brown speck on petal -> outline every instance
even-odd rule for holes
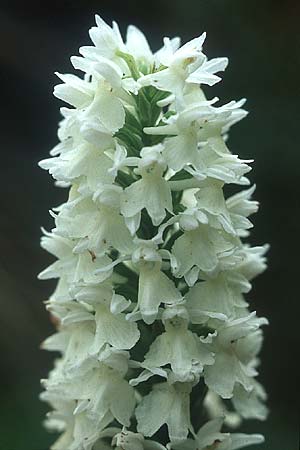
[[[87,251],[90,253],[92,260],[92,262],[94,262],[96,258],[96,256],[94,252],[90,250]]]

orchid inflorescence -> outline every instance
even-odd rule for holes
[[[264,270],[266,246],[252,247],[242,242],[252,225],[247,217],[258,210],[258,203],[251,198],[255,187],[247,188],[224,199],[225,185],[248,186],[249,161],[231,153],[226,144],[230,127],[246,116],[242,100],[219,105],[219,98],[207,99],[202,89],[203,85],[211,86],[221,80],[217,73],[226,69],[228,58],[207,59],[202,50],[206,33],[180,47],[180,38],[164,38],[162,49],[153,54],[143,33],[129,25],[125,43],[115,22],[111,27],[96,15],[96,26],[91,28],[90,35],[94,45],[80,48],[80,56],[71,57],[72,65],[85,75],[57,74],[63,82],[54,88],[54,95],[72,106],[61,108],[62,120],[57,131],[60,142],[51,152],[51,157],[40,162],[41,167],[48,170],[59,186],[69,188],[68,201],[51,211],[56,227],[42,236],[42,247],[58,259],[40,274],[41,279],[58,278],[58,285],[46,305],[58,325],[57,332],[44,341],[43,348],[61,353],[48,379],[42,381],[45,389],[41,397],[53,407],[46,420],[47,428],[63,433],[53,445],[52,450],[172,450],[233,450],[264,441],[261,435],[221,432],[221,426],[234,427],[244,418],[265,419],[267,410],[263,403],[266,394],[257,380],[258,353],[262,342],[261,326],[268,322],[249,310],[244,294],[250,292],[252,279]]]

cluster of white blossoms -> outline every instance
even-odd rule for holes
[[[249,310],[244,294],[250,292],[252,279],[264,270],[266,246],[251,247],[241,242],[252,226],[248,216],[257,211],[258,203],[251,199],[254,188],[247,188],[232,196],[224,197],[225,184],[248,186],[249,160],[243,160],[231,153],[226,144],[229,127],[245,117],[244,100],[220,105],[218,98],[207,99],[202,89],[204,85],[212,86],[221,80],[217,74],[227,68],[227,57],[208,60],[202,51],[205,33],[182,46],[178,38],[164,38],[162,49],[153,54],[144,35],[135,26],[129,26],[125,43],[115,22],[111,28],[96,15],[96,26],[91,28],[90,35],[94,45],[80,48],[80,56],[71,57],[71,63],[84,75],[57,74],[63,83],[55,87],[54,94],[72,107],[63,107],[58,134],[60,142],[51,152],[51,158],[41,161],[40,166],[49,171],[59,186],[69,187],[68,201],[50,212],[56,223],[51,233],[44,232],[42,247],[55,256],[57,260],[40,274],[41,279],[58,278],[58,285],[46,305],[57,323],[57,332],[45,340],[43,348],[61,353],[48,379],[43,381],[44,391],[41,397],[53,407],[46,420],[47,428],[61,433],[52,450],[233,450],[263,442],[263,436],[221,432],[222,426],[236,426],[242,418],[265,418],[267,411],[263,403],[266,394],[257,380],[258,353],[262,342],[261,326],[268,322]]]

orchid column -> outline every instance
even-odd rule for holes
[[[57,332],[43,343],[44,348],[60,354],[48,379],[43,381],[45,390],[41,397],[53,407],[46,420],[47,428],[61,433],[52,450],[164,450],[233,450],[264,441],[262,436],[221,432],[221,426],[236,426],[244,418],[264,419],[267,412],[263,402],[266,394],[257,380],[258,353],[262,342],[261,326],[268,322],[249,310],[244,294],[250,292],[252,279],[264,270],[266,246],[253,248],[242,242],[252,225],[247,216],[257,211],[258,203],[250,198],[254,190],[246,176],[251,160],[242,160],[226,146],[229,128],[244,117],[243,100],[219,105],[219,98],[207,99],[202,89],[203,85],[211,86],[220,81],[217,73],[227,68],[227,58],[207,59],[202,51],[205,33],[180,47],[180,40],[165,38],[162,49],[153,54],[145,37],[136,27],[129,26],[125,43],[115,22],[111,28],[96,15],[96,27],[91,28],[90,35],[94,45],[80,48],[81,56],[70,58],[74,68],[82,72],[83,76],[57,74],[63,83],[55,87],[54,94],[72,106],[60,108],[63,117],[58,130],[59,143],[51,152],[52,158],[41,161],[40,166],[50,172],[58,185],[69,189],[68,201],[51,212],[56,224],[51,233],[44,232],[42,246],[56,257],[56,261],[39,275],[41,279],[58,278],[57,286],[46,306],[58,323]],[[229,198],[224,197],[225,184],[241,185],[244,189]]]

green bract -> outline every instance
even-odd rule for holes
[[[58,130],[59,143],[51,152],[51,158],[41,161],[40,166],[52,174],[58,185],[69,188],[68,200],[52,212],[56,227],[42,238],[42,246],[57,259],[39,275],[41,279],[58,278],[58,285],[46,305],[57,321],[57,332],[43,343],[44,349],[61,352],[48,379],[43,381],[45,391],[41,397],[53,407],[46,420],[47,427],[62,433],[52,448],[56,450],[167,450],[233,450],[264,441],[262,436],[220,432],[223,422],[227,425],[239,424],[241,417],[265,419],[267,411],[263,403],[266,394],[257,380],[258,353],[262,342],[261,326],[268,322],[249,310],[244,295],[250,291],[252,278],[264,271],[266,247],[251,247],[242,243],[252,225],[248,216],[257,211],[258,203],[250,198],[255,188],[247,189],[228,198],[224,197],[224,185],[249,185],[247,174],[251,160],[243,160],[229,150],[226,143],[229,128],[244,117],[243,100],[220,105],[218,98],[206,99],[202,85],[212,86],[221,80],[217,73],[227,68],[227,57],[208,60],[202,51],[205,33],[180,47],[180,40],[165,38],[162,49],[153,54],[145,37],[136,27],[129,26],[125,43],[115,22],[111,28],[97,15],[96,26],[89,31],[94,45],[80,48],[80,56],[71,58],[74,68],[83,72],[83,76],[57,74],[63,83],[54,88],[54,95],[72,106],[60,108],[63,117]],[[222,398],[232,401],[225,408]]]

